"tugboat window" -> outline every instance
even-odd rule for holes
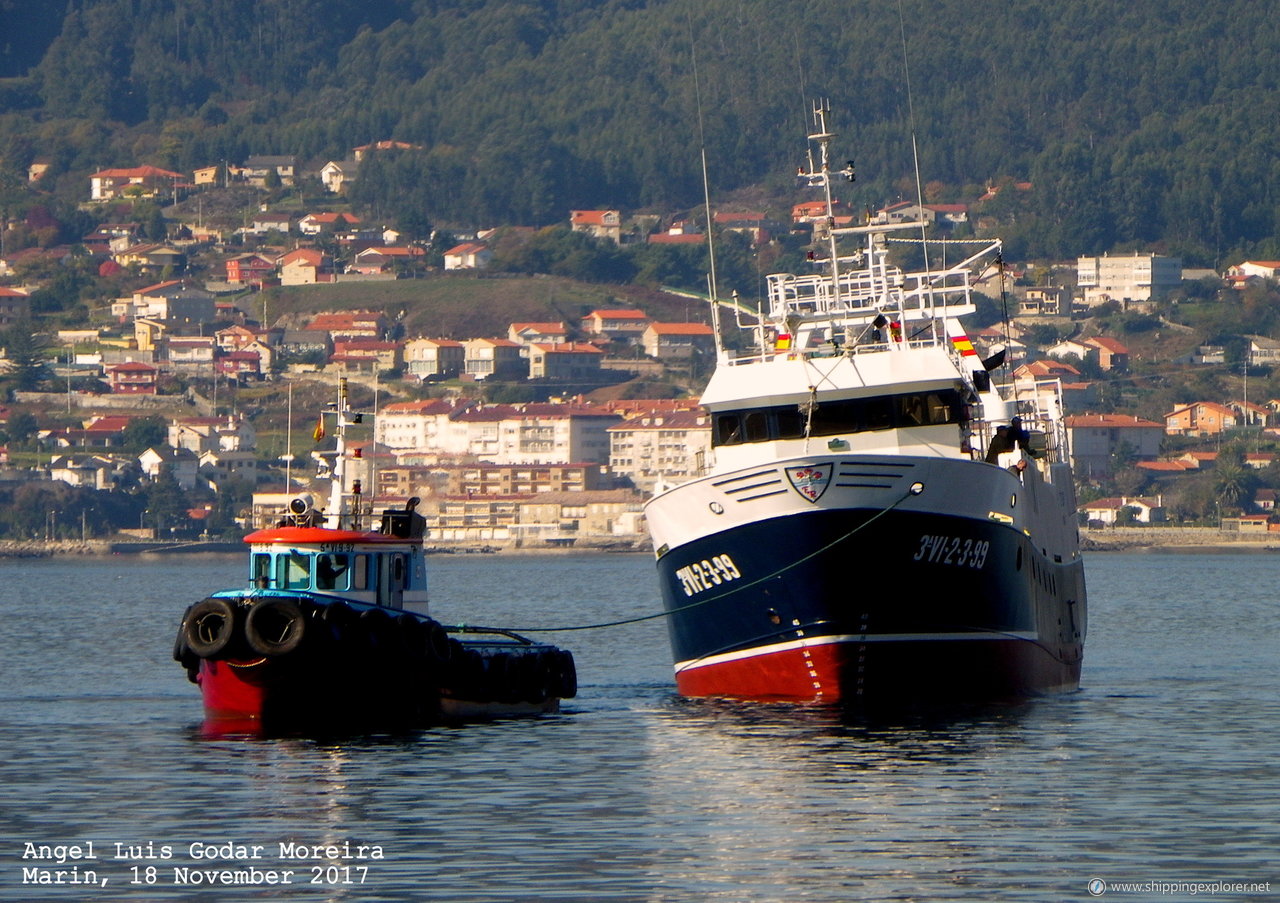
[[[306,553],[292,552],[280,557],[280,565],[283,572],[283,579],[278,582],[286,589],[309,589],[311,581],[310,566],[311,557]]]
[[[364,590],[369,587],[368,576],[369,556],[364,554],[358,554],[354,556],[354,564],[352,568],[351,585],[351,589]]]
[[[266,588],[269,584],[271,565],[271,556],[268,554],[254,554],[252,558],[251,581],[254,586],[262,588]]]
[[[349,588],[349,557],[343,554],[323,553],[316,557],[316,589],[345,590]]]

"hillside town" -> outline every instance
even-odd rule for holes
[[[492,264],[495,230],[412,240],[343,209],[343,188],[359,177],[360,162],[373,152],[413,149],[392,141],[355,148],[350,158],[307,169],[295,157],[251,157],[243,165],[212,165],[187,175],[146,166],[104,169],[90,176],[85,204],[99,210],[127,212],[143,201],[168,210],[156,224],[122,218],[104,222],[75,245],[0,247],[0,329],[30,323],[48,266],[89,255],[102,276],[127,273],[140,284],[76,327],[50,331],[41,363],[5,350],[11,378],[25,367],[43,368],[35,386],[18,386],[3,411],[8,445],[0,485],[57,484],[103,493],[138,493],[139,486],[175,487],[190,504],[161,518],[155,503],[137,513],[137,524],[91,523],[84,514],[24,529],[35,537],[130,531],[146,538],[228,535],[266,525],[292,493],[300,491],[324,456],[324,437],[317,433],[310,449],[292,443],[310,414],[299,408],[282,433],[288,448],[260,444],[255,418],[268,404],[238,410],[233,400],[247,396],[268,400],[276,409],[302,385],[332,394],[341,382],[361,386],[369,396],[368,436],[351,444],[348,481],[360,481],[375,505],[421,497],[433,539],[442,547],[637,548],[643,545],[643,500],[665,487],[704,473],[713,452],[710,420],[696,405],[696,380],[686,379],[680,397],[632,397],[607,390],[646,377],[694,374],[693,363],[715,358],[715,336],[699,304],[687,320],[664,320],[611,301],[576,319],[509,322],[505,335],[409,335],[403,317],[375,308],[323,310],[325,286],[370,285],[431,273],[438,278],[475,278]],[[1114,386],[1157,365],[1188,374],[1229,365],[1226,345],[1194,344],[1160,316],[1166,300],[1208,281],[1243,295],[1280,279],[1280,261],[1242,261],[1224,273],[1184,270],[1180,260],[1154,253],[1080,257],[1073,264],[1044,267],[1035,281],[1026,272],[988,274],[985,290],[1006,304],[1007,320],[971,332],[971,338],[985,356],[1003,349],[1015,391],[1033,392],[1040,381],[1062,384],[1076,476],[1081,481],[1081,524],[1103,526],[1204,522],[1240,534],[1275,531],[1280,398],[1249,398],[1247,375],[1238,396],[1181,399],[1158,418],[1102,411]],[[620,210],[570,210],[564,225],[603,244],[704,245],[705,225],[680,216],[625,215]],[[894,204],[860,214],[839,210],[842,224],[924,222],[940,236],[988,228],[982,211],[999,193],[1025,191],[1029,184],[992,186],[972,204]],[[203,200],[234,187],[279,197],[279,189],[316,179],[333,201],[301,213],[261,202],[230,230],[203,221]],[[713,214],[713,229],[741,234],[756,249],[785,234],[807,241],[825,211],[799,202],[787,216],[742,208]],[[1280,342],[1261,335],[1241,335],[1230,364],[1265,374],[1280,360]],[[307,316],[268,320],[263,292],[308,286],[319,310]],[[1213,516],[1165,500],[1207,473],[1220,474]],[[1141,320],[1156,338],[1132,349],[1128,336],[1098,326],[1100,312]],[[499,384],[530,387],[535,400],[504,400],[485,391]]]

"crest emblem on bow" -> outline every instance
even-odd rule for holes
[[[784,472],[795,491],[810,502],[815,502],[823,495],[830,483],[834,466],[830,463],[818,465],[804,465],[784,468]]]

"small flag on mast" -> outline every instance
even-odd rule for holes
[[[316,442],[321,440],[326,436],[323,420],[323,415],[321,414],[318,418],[317,423],[313,431],[313,438]]]

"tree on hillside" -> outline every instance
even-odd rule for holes
[[[51,378],[52,374],[48,359],[49,341],[45,334],[36,332],[31,320],[22,320],[0,334],[0,341],[4,346],[9,368],[2,378],[12,391],[37,391]]]

